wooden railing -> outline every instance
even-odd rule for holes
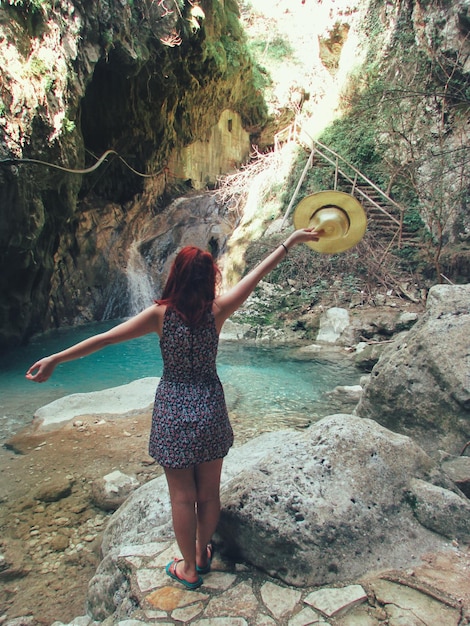
[[[396,202],[354,166],[330,148],[318,141],[312,138],[295,123],[276,134],[274,140],[276,151],[283,143],[295,141],[311,151],[286,211],[281,225],[282,229],[293,207],[308,170],[313,166],[314,158],[320,157],[326,163],[334,167],[334,190],[338,190],[340,176],[344,192],[344,182],[351,183],[350,193],[354,196],[359,196],[389,219],[397,228],[394,239],[398,239],[398,247],[401,247],[402,240],[404,208]],[[387,210],[386,206],[395,208],[396,216]],[[373,198],[367,190],[373,190],[378,198]]]

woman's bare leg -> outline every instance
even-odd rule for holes
[[[207,546],[210,542],[218,524],[220,513],[220,481],[223,459],[217,459],[213,461],[200,464],[195,467],[196,499],[196,515],[197,519],[196,538],[196,562],[199,567],[205,567],[208,561]]]
[[[189,582],[195,582],[200,577],[196,571],[196,537],[197,527],[196,504],[197,493],[195,468],[181,469],[173,469],[165,468],[165,473],[169,489],[172,512],[173,524],[176,539],[184,561],[177,565],[177,575],[185,579]]]

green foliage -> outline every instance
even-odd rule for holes
[[[215,75],[224,74],[227,70],[227,54],[224,46],[219,40],[214,42],[207,42],[206,47],[206,55],[211,61],[211,65],[215,66]]]
[[[46,19],[53,6],[53,0],[0,0],[0,9],[4,6],[11,7],[10,15],[14,19],[25,29],[30,36],[36,37],[43,31]]]
[[[38,77],[45,76],[49,71],[45,61],[37,57],[32,57],[29,64],[30,70],[33,75]]]
[[[417,232],[423,229],[424,223],[421,216],[419,212],[416,208],[409,208],[404,215],[403,222],[406,227],[408,232]]]
[[[102,35],[103,41],[106,48],[110,48],[112,46],[114,39],[114,34],[112,28],[108,28],[110,29],[105,30]]]
[[[320,141],[336,152],[355,167],[372,179],[379,186],[384,183],[382,172],[383,155],[381,154],[380,145],[376,138],[377,129],[370,115],[362,115],[356,110],[348,115],[337,120],[321,135]]]
[[[226,55],[227,69],[235,69],[239,68],[243,52],[243,45],[239,41],[235,40],[230,37],[226,35],[221,35],[221,42],[225,51]]]
[[[39,13],[51,9],[51,2],[47,0],[0,0],[0,6],[3,4],[18,8],[20,10],[25,14],[29,12],[34,13]]]
[[[254,58],[263,58],[271,60],[275,62],[284,62],[295,55],[291,45],[285,38],[278,35],[271,40],[258,39],[251,42],[250,47],[253,54]]]
[[[256,62],[253,66],[254,88],[261,93],[265,92],[267,89],[273,85],[273,81],[269,73],[264,67],[259,65]]]
[[[301,310],[320,302],[333,302],[338,303],[350,301],[352,295],[365,290],[368,277],[367,262],[363,254],[354,249],[338,255],[319,255],[307,246],[303,245],[292,248],[283,260],[264,280],[285,290],[289,285],[296,285],[287,293],[283,291],[278,294],[274,294],[269,309],[280,311],[286,309],[290,313]],[[280,238],[279,234],[253,242],[248,248],[245,256],[247,272],[251,269],[286,237],[285,232]]]
[[[62,125],[62,130],[63,128],[64,133],[71,133],[75,130],[76,126],[74,121],[67,119],[69,118],[64,118]]]
[[[226,26],[225,30],[229,33],[232,39],[240,40],[244,40],[244,32],[242,28],[239,19],[239,15],[237,3],[225,2],[225,10]]]

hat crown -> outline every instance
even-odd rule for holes
[[[345,211],[338,207],[334,206],[325,206],[317,210],[312,216],[309,225],[319,232],[324,239],[335,239],[343,237],[347,235],[350,225],[350,221]]]
[[[367,218],[364,209],[358,200],[353,195],[333,190],[328,190],[312,194],[302,199],[297,206],[294,213],[293,220],[296,229],[313,228],[319,231],[320,236],[318,241],[307,242],[306,245],[318,252],[325,253],[336,253],[344,251],[354,246],[362,239],[367,227]]]

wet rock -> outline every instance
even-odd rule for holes
[[[25,576],[31,571],[23,549],[23,542],[8,538],[4,538],[0,543],[0,581],[6,581]]]
[[[72,483],[70,479],[65,477],[52,477],[49,481],[42,484],[37,491],[34,496],[38,500],[44,502],[56,502],[69,496],[72,490]]]
[[[327,393],[328,396],[332,398],[336,396],[342,399],[345,403],[352,404],[357,403],[361,397],[362,391],[362,385],[341,385],[336,387],[332,391]]]
[[[50,544],[51,549],[57,552],[61,552],[65,550],[69,545],[70,541],[69,537],[62,534],[58,534],[51,539]]]

